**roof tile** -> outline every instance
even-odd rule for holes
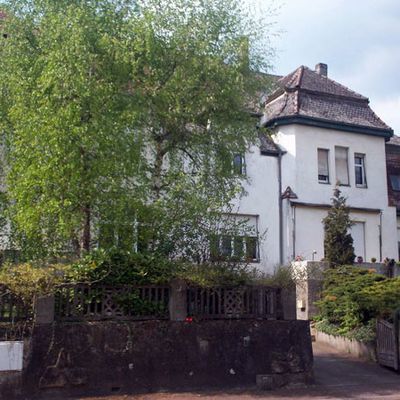
[[[269,95],[265,103],[263,122],[267,127],[281,118],[300,116],[336,123],[387,131],[389,135],[393,131],[376,115],[370,107],[368,98],[357,93],[331,79],[302,65],[290,74],[278,80],[279,88]]]

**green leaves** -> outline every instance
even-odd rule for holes
[[[97,244],[99,228],[103,223],[115,225],[115,232],[140,223],[151,231],[151,249],[169,256],[195,252],[195,244],[204,239],[214,223],[217,212],[229,210],[229,201],[241,192],[241,180],[231,168],[234,154],[242,154],[257,140],[255,124],[248,111],[248,99],[254,99],[256,90],[268,83],[263,76],[251,71],[268,65],[261,52],[257,53],[255,42],[264,31],[242,8],[238,0],[167,1],[151,0],[91,0],[87,1],[53,0],[4,1],[8,11],[4,26],[9,38],[0,42],[0,129],[6,140],[5,158],[8,212],[18,247],[34,249],[41,254],[55,254],[73,250],[77,256]]]
[[[325,255],[325,259],[331,263],[331,266],[337,266],[349,264],[353,264],[355,256],[352,237],[348,232],[348,230],[352,225],[349,214],[350,213],[349,209],[346,205],[346,199],[341,194],[340,190],[336,188],[332,200],[332,206],[327,215],[323,220],[325,233],[324,245]]]

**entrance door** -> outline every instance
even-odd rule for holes
[[[353,226],[351,228],[350,232],[353,239],[354,252],[357,258],[359,256],[363,257],[363,260],[366,261],[365,246],[365,223],[363,222],[355,222]]]

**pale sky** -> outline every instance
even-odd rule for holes
[[[273,30],[280,33],[271,39],[276,51],[276,57],[273,63],[273,73],[284,75],[303,65],[313,68],[319,61],[328,64],[328,76],[369,98],[371,106],[381,119],[394,129],[396,135],[400,135],[400,0],[246,0],[257,3],[262,8],[272,5],[277,9],[276,16],[271,18],[275,23]]]

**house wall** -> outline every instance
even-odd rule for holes
[[[311,208],[306,207],[296,206],[296,212],[295,235],[296,239],[295,254],[301,256],[308,260],[312,259],[313,251],[315,251],[314,256],[314,260],[321,260],[324,256],[324,246],[323,242],[324,236],[323,218],[327,215],[327,209]],[[356,256],[361,255],[367,262],[374,256],[378,261],[380,257],[380,242],[379,235],[380,213],[374,213],[354,212],[350,213],[351,221],[363,222],[365,227],[365,256],[361,254],[356,254]],[[389,250],[387,244],[382,243],[382,256],[385,257],[385,254],[389,254]]]
[[[251,265],[265,272],[272,273],[277,265],[279,265],[279,196],[278,173],[278,157],[261,155],[259,146],[252,146],[245,156],[247,181],[243,184],[246,194],[240,199],[236,199],[233,203],[233,212],[240,214],[256,215],[258,222],[258,231],[260,236],[259,247],[260,262]]]
[[[349,186],[340,186],[341,191],[347,199],[347,205],[351,207],[375,209],[376,212],[352,211],[351,218],[355,221],[365,223],[365,238],[366,258],[376,257],[379,261],[381,252],[383,257],[397,258],[397,225],[395,207],[388,207],[385,148],[384,138],[329,129],[292,124],[278,127],[274,133],[275,140],[286,152],[282,159],[283,177],[283,190],[289,185],[299,198],[295,200],[304,203],[326,205],[330,204],[336,181],[335,168],[335,146],[348,147]],[[314,249],[318,253],[314,255],[316,261],[324,257],[322,219],[327,215],[327,209],[298,207],[294,210],[286,199],[285,214],[285,260],[289,261],[296,255],[300,255],[310,260]],[[318,183],[318,167],[317,148],[329,149],[329,172],[330,180],[329,184]],[[365,154],[365,163],[367,188],[355,187],[354,153],[360,153]],[[380,224],[382,231],[382,250],[380,252],[379,231]],[[293,242],[295,238],[294,250],[296,254],[293,254]]]

